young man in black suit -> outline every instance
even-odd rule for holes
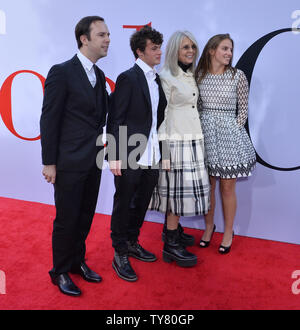
[[[164,118],[164,112],[167,102],[157,74],[154,68],[161,61],[161,45],[163,41],[163,35],[150,27],[146,26],[132,35],[130,42],[132,50],[137,60],[133,67],[118,76],[114,93],[111,96],[111,103],[107,123],[107,134],[113,137],[114,143],[110,145],[108,140],[108,157],[110,168],[115,177],[115,185],[116,189],[111,220],[111,232],[112,244],[115,250],[113,262],[113,267],[119,277],[128,281],[137,281],[137,275],[129,263],[128,255],[143,261],[152,262],[156,260],[156,256],[143,248],[138,242],[138,238],[151,197],[154,188],[158,179],[158,167],[153,169],[153,165],[157,165],[161,158],[162,150],[159,146],[157,131]],[[141,144],[137,147],[140,151],[139,155],[134,151],[137,141]]]
[[[72,281],[68,273],[78,273],[86,280],[92,282],[101,282],[101,277],[89,268],[85,262],[85,254],[86,250],[85,241],[90,230],[95,211],[98,195],[101,175],[101,171],[96,167],[96,157],[99,150],[96,146],[96,139],[102,133],[108,110],[108,96],[106,90],[105,74],[94,64],[101,58],[106,56],[110,41],[108,28],[103,18],[96,16],[89,16],[80,20],[75,29],[75,33],[79,51],[72,59],[52,67],[48,74],[45,85],[45,91],[42,112],[40,123],[43,167],[43,174],[46,180],[54,185],[54,194],[56,210],[56,216],[53,226],[52,244],[53,250],[53,269],[49,272],[53,283],[57,285],[62,293],[78,297],[82,292]]]

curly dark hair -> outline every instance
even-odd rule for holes
[[[145,52],[144,51],[146,47],[148,38],[153,44],[160,45],[163,43],[163,35],[159,32],[149,26],[144,26],[142,29],[136,32],[131,36],[130,41],[130,45],[134,55],[136,59],[138,58],[137,49],[138,49],[143,52]]]

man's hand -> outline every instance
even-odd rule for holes
[[[49,183],[50,183],[54,184],[56,179],[56,165],[44,165],[44,167],[42,173],[45,178],[45,180]]]
[[[109,164],[110,170],[113,174],[113,175],[117,176],[121,176],[122,175],[121,171],[122,161],[120,160],[116,160],[118,161],[109,161]]]
[[[170,171],[170,160],[162,160],[162,169],[165,170]]]

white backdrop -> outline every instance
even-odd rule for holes
[[[0,166],[0,196],[53,204],[53,188],[44,182],[42,173],[40,140],[28,141],[19,137],[34,138],[39,137],[39,120],[43,95],[42,85],[37,76],[31,73],[16,74],[9,89],[9,78],[13,73],[24,70],[33,71],[45,77],[52,65],[69,59],[77,52],[74,34],[74,28],[79,19],[88,15],[99,15],[104,17],[111,33],[111,43],[108,56],[97,63],[114,82],[119,73],[133,66],[134,59],[129,47],[129,37],[136,30],[124,28],[123,25],[142,25],[150,23],[164,35],[163,51],[169,37],[175,30],[184,29],[191,31],[198,41],[201,50],[212,35],[219,33],[230,33],[235,42],[234,65],[254,42],[268,33],[285,28],[300,27],[300,2],[295,0],[276,1],[268,0],[192,0],[185,2],[174,0],[128,0],[124,1],[74,0],[2,0],[0,4],[0,83],[2,87],[0,95],[0,138],[1,161]],[[300,34],[287,32],[278,35],[268,42],[258,57],[253,73],[250,92],[249,123],[250,134],[257,152],[265,162],[280,168],[300,166],[300,153],[299,149],[300,133],[298,127],[300,122],[299,85]],[[300,244],[300,205],[299,200],[300,170],[289,171],[275,170],[258,164],[253,177],[239,180],[237,187],[238,207],[235,228],[237,234]],[[97,212],[110,214],[114,189],[112,176],[108,170],[103,171]],[[204,228],[204,221],[201,216],[182,220],[189,227]],[[223,231],[223,221],[220,201],[218,196],[216,217],[217,231]],[[162,215],[150,211],[147,216],[148,220],[162,222]],[[8,123],[11,103],[12,122]],[[12,125],[16,133],[11,132]]]

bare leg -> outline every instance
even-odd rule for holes
[[[209,212],[205,215],[205,222],[206,228],[204,233],[201,239],[205,241],[210,241],[211,236],[213,231],[214,225],[215,202],[215,196],[216,178],[211,176],[210,177],[211,188],[210,203],[210,208]]]
[[[174,213],[169,213],[167,217],[167,229],[170,230],[176,230],[178,227],[179,219],[180,217],[173,214]]]
[[[221,245],[227,247],[231,245],[232,241],[233,226],[234,220],[236,213],[237,204],[235,188],[236,184],[236,179],[220,179],[220,186],[222,201],[223,212],[225,221],[225,226],[223,238]]]

